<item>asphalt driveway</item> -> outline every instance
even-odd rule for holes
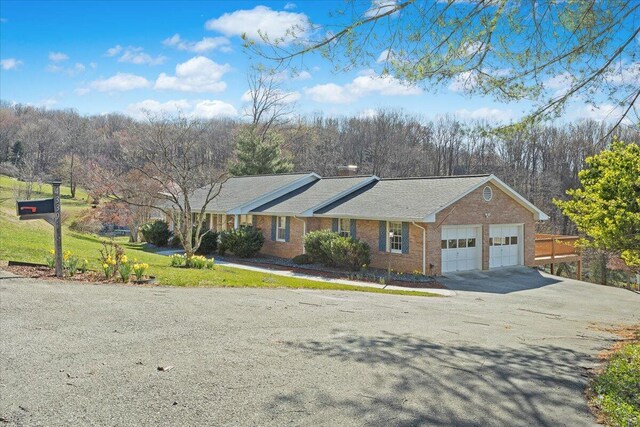
[[[587,369],[596,365],[594,355],[611,344],[614,337],[603,328],[624,324],[640,324],[640,294],[569,280],[561,280],[529,270],[514,274],[515,279],[503,278],[493,291],[486,287],[471,287],[461,278],[449,278],[459,295],[451,298],[428,298],[341,292],[291,290],[140,287],[51,283],[26,279],[0,278],[0,417],[9,425],[243,425],[516,426],[579,426],[595,424],[583,397]],[[174,366],[166,372],[157,371],[158,366]]]

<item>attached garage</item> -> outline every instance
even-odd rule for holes
[[[520,265],[524,264],[523,255],[523,224],[500,224],[498,225],[490,225],[489,230],[489,268],[494,268],[508,266]]]
[[[481,226],[458,226],[442,227],[441,247],[442,251],[442,272],[449,272],[473,270],[482,268],[482,257]]]

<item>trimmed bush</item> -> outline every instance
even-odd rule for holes
[[[201,243],[199,248],[197,252],[201,254],[209,254],[214,253],[217,249],[218,245],[218,241],[219,233],[205,229],[201,231],[202,238]]]
[[[305,237],[304,246],[305,244],[305,251],[311,258],[313,262],[315,262],[326,265],[331,265],[332,261],[330,256],[324,248],[326,244],[340,237],[339,233],[335,233],[328,230],[321,230],[308,233]]]
[[[338,238],[323,242],[322,248],[330,260],[330,265],[341,268],[345,268],[350,270],[357,271],[370,263],[370,248],[368,244],[357,239],[339,236]]]
[[[162,247],[167,245],[170,238],[172,234],[166,222],[162,220],[157,220],[144,224],[140,229],[140,230],[146,241],[156,246]]]
[[[345,268],[356,271],[370,263],[370,248],[368,244],[359,240],[348,237],[343,237],[336,233],[326,230],[311,232],[305,236],[305,247],[306,253],[311,259],[314,262],[320,263],[326,266]]]
[[[296,256],[292,258],[292,262],[297,265],[302,265],[309,264],[313,263],[313,260],[311,256],[305,253],[306,254],[301,254]]]
[[[264,237],[259,229],[250,226],[247,226],[237,229],[220,232],[220,242],[218,246],[218,250],[219,254],[224,255],[227,250],[239,257],[246,258],[251,257],[258,253],[264,243]]]

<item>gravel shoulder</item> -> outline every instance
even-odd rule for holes
[[[605,328],[623,324],[640,324],[640,294],[568,280],[507,294],[460,291],[452,298],[426,298],[345,292],[300,290],[143,287],[52,282],[0,277],[0,417],[9,425],[248,425],[375,425],[386,426],[439,425],[446,426],[517,425],[568,426],[596,425],[583,397],[587,371],[596,365],[595,355],[616,339]],[[174,366],[164,373],[158,367]]]

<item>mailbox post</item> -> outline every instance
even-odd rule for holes
[[[55,269],[56,277],[61,278],[63,275],[62,244],[61,225],[61,212],[60,191],[61,181],[54,181],[51,183],[53,188],[54,210],[53,224],[54,230],[54,239],[55,261]]]
[[[56,276],[60,278],[63,277],[62,237],[61,232],[61,212],[60,191],[61,181],[51,181],[53,192],[53,198],[49,199],[20,201],[17,202],[17,210],[20,220],[43,219],[54,227],[54,235],[55,269]]]

